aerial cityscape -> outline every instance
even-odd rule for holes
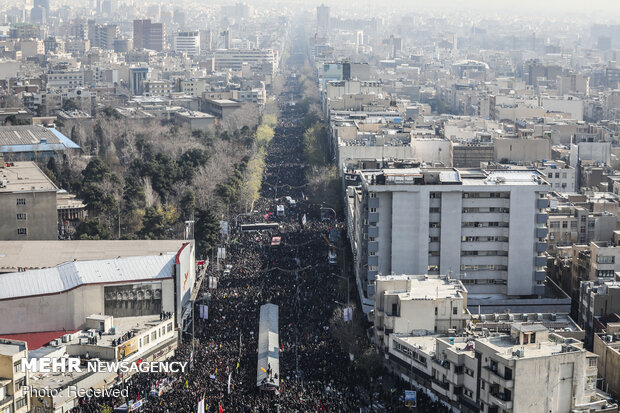
[[[398,413],[618,413],[620,401],[620,1],[399,0],[340,2],[332,0],[0,0],[0,413],[302,413],[307,412]]]

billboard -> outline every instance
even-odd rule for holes
[[[118,317],[125,317],[149,315],[155,315],[161,313],[162,309],[162,282],[153,282],[149,283],[142,283],[108,286],[104,286],[104,314]]]
[[[139,347],[138,346],[138,340],[136,336],[122,343],[122,344],[117,347],[117,360],[121,360],[134,353],[138,351]]]
[[[179,316],[183,314],[182,310],[186,303],[188,303],[190,299],[192,289],[195,283],[196,276],[194,243],[188,242],[177,252],[175,262],[176,272],[175,270],[176,280],[177,307],[175,310]]]

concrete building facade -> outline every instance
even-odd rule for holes
[[[30,400],[29,395],[22,387],[30,385],[30,380],[27,374],[22,371],[21,364],[23,360],[28,358],[28,347],[26,342],[6,339],[0,339],[0,412],[23,413],[30,411]]]
[[[374,281],[377,275],[402,274],[447,274],[462,281],[471,294],[500,294],[510,296],[536,296],[544,293],[546,259],[543,255],[546,249],[548,200],[545,195],[549,187],[537,171],[470,171],[448,168],[412,168],[359,172],[362,185],[347,188],[349,235],[354,253],[355,267],[359,287],[367,299],[374,297]]]
[[[4,163],[0,156],[0,239],[21,241],[28,240],[58,240],[57,203],[57,186],[32,162],[12,162]]]
[[[464,329],[466,324],[470,317],[467,308],[467,291],[459,280],[452,279],[444,275],[435,276],[431,275],[410,276],[402,275],[392,275],[390,276],[377,276],[375,283],[374,318],[375,344],[388,348],[390,334],[434,333],[453,334]],[[424,313],[424,317],[418,316]]]
[[[596,390],[597,356],[585,350],[579,341],[550,332],[540,323],[513,323],[509,334],[485,337],[390,336],[389,352],[386,358],[388,367],[402,378],[422,387],[442,402],[463,412],[516,413],[533,411],[559,413],[588,412],[617,412],[617,406]]]

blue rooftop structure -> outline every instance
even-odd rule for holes
[[[6,126],[0,127],[0,152],[7,161],[33,160],[40,159],[48,159],[68,152],[81,150],[80,146],[54,128],[50,128],[39,125],[22,125],[18,126]]]

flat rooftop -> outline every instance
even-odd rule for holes
[[[54,151],[70,149],[80,149],[79,145],[75,143],[54,128],[49,128],[39,125],[27,125],[23,126],[0,126],[0,152],[4,152],[8,153],[17,152],[46,151]]]
[[[572,318],[566,313],[499,313],[495,314],[472,314],[472,318],[470,322],[470,329],[479,330],[485,328],[491,331],[510,331],[512,323],[537,323],[543,326],[550,331],[563,331],[580,332],[582,330]]]
[[[14,341],[7,341],[0,339],[0,355],[7,356],[12,356],[27,349],[25,343],[21,343]]]
[[[186,241],[180,240],[76,240],[68,241],[51,240],[47,241],[22,241],[18,243],[11,241],[0,241],[0,272],[15,272],[19,269],[36,269],[54,267],[62,263],[74,261],[85,261],[140,256],[144,256],[164,254],[170,254],[178,252]]]
[[[435,354],[436,347],[435,342],[441,336],[437,335],[417,336],[405,335],[393,334],[395,341],[399,341],[404,343],[412,347],[420,349],[423,352],[432,356]]]
[[[53,144],[54,143],[61,143],[60,139],[48,128],[37,125],[21,125],[17,126],[4,126],[0,127],[0,146],[9,145],[29,145],[41,143],[43,141]]]
[[[0,193],[24,192],[41,191],[58,191],[58,188],[34,162],[27,161],[23,162],[7,162],[4,167],[0,167]]]
[[[397,169],[384,169],[369,171],[360,171],[364,181],[375,181],[377,185],[466,185],[477,186],[486,185],[490,186],[515,185],[548,185],[541,173],[535,170],[490,170],[455,168],[401,168]],[[380,183],[382,179],[386,183]]]
[[[519,358],[512,355],[513,350],[524,349],[524,356],[520,358],[532,358],[537,357],[550,356],[556,353],[560,353],[562,349],[562,344],[550,341],[545,341],[539,342],[533,345],[520,345],[515,343],[511,336],[495,336],[497,337],[479,338],[477,341],[484,343],[501,355],[506,358]]]
[[[411,276],[401,275],[395,276],[377,277],[377,281],[402,280],[408,280],[408,291],[399,290],[386,290],[385,293],[391,295],[398,295],[401,300],[420,300],[425,299],[448,298],[452,297],[456,298],[461,297],[461,293],[466,291],[460,281],[444,276],[440,277],[432,276]]]
[[[113,348],[112,341],[119,338],[126,333],[132,331],[137,334],[158,325],[165,325],[165,323],[172,322],[171,318],[159,321],[159,315],[150,315],[148,316],[132,317],[114,318],[115,334],[103,334],[94,347],[108,347]],[[37,373],[31,374],[31,384],[37,388],[48,388],[62,389],[71,384],[78,383],[85,378],[96,373],[90,372],[82,365],[82,372],[48,373]],[[80,344],[80,338],[87,337],[86,331],[82,330],[72,334],[74,339],[57,347],[43,347],[40,352],[41,356],[45,356],[46,351],[42,349],[57,349],[68,346]],[[131,355],[127,360],[132,360]],[[110,376],[116,373],[109,373]]]
[[[183,112],[178,112],[177,115],[181,117],[192,119],[198,119],[203,118],[212,119],[216,118],[214,116],[207,113],[202,112],[198,111],[185,111]]]

